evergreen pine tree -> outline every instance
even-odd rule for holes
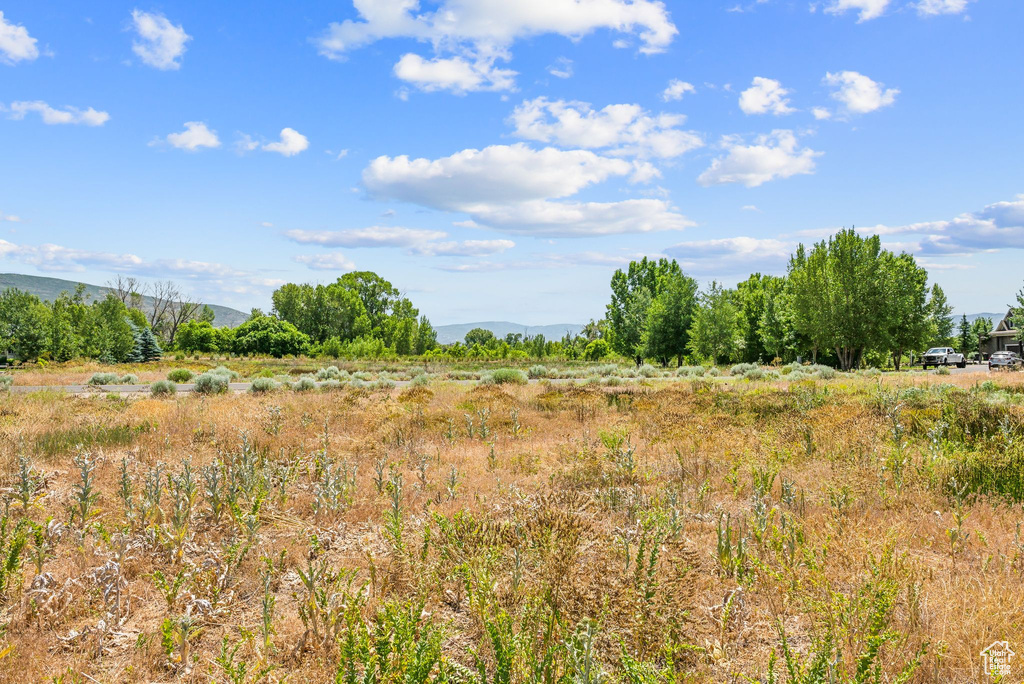
[[[159,360],[162,354],[162,350],[159,345],[158,341],[150,328],[142,328],[139,335],[137,343],[136,350],[142,362],[147,362]]]
[[[162,356],[162,351],[156,338],[151,329],[147,327],[142,327],[132,324],[132,329],[134,340],[134,346],[126,361],[132,363],[143,363],[157,360]]]
[[[142,347],[142,337],[140,327],[136,326],[131,320],[126,318],[125,319],[130,327],[134,341],[132,349],[124,360],[129,363],[141,363],[143,359],[141,351]]]

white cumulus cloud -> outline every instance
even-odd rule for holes
[[[555,101],[540,97],[518,105],[509,120],[515,127],[515,134],[521,138],[564,146],[591,149],[607,148],[614,155],[664,158],[675,158],[704,145],[703,140],[698,133],[678,129],[685,121],[685,116],[669,114],[652,115],[636,104],[615,104],[594,111],[588,103]]]
[[[842,14],[850,10],[859,12],[858,18],[858,22],[863,22],[880,17],[885,11],[890,3],[890,0],[833,0],[830,4],[825,7],[825,12],[833,14]]]
[[[302,244],[313,244],[329,247],[397,247],[406,248],[447,237],[447,233],[441,231],[417,229],[393,226],[370,226],[372,227],[332,231],[309,231],[297,229],[286,231],[284,235],[294,242]]]
[[[815,169],[815,158],[821,154],[809,148],[800,148],[795,134],[790,130],[776,130],[769,134],[760,136],[750,146],[737,136],[725,136],[722,141],[722,146],[727,152],[725,156],[715,159],[709,168],[698,177],[698,182],[705,186],[720,184],[741,183],[748,187],[756,187],[772,180],[786,178],[796,175],[813,173]]]
[[[165,139],[167,143],[177,148],[194,151],[202,147],[215,148],[219,147],[221,143],[215,131],[208,128],[205,122],[186,122],[184,131],[167,135]]]
[[[922,0],[914,5],[919,14],[923,16],[931,16],[949,14],[959,14],[965,11],[970,1],[971,0]]]
[[[287,157],[296,155],[305,150],[309,147],[309,141],[305,136],[291,128],[287,127],[281,130],[279,141],[265,144],[261,147],[264,151],[275,152]]]
[[[21,61],[33,61],[39,56],[39,51],[36,46],[37,40],[32,38],[25,27],[9,21],[4,17],[4,13],[0,10],[0,61],[11,64]]]
[[[0,111],[8,111],[11,119],[22,119],[30,112],[39,114],[43,122],[48,125],[71,124],[77,124],[91,126],[101,126],[110,119],[110,115],[104,111],[98,111],[91,107],[84,110],[75,107],[65,106],[59,109],[53,107],[42,101],[19,101],[11,103],[6,109],[0,104]]]
[[[548,73],[558,78],[565,79],[571,78],[574,72],[573,65],[573,60],[565,57],[559,57],[553,64],[548,66],[547,69]]]
[[[680,266],[689,273],[716,275],[740,273],[748,273],[754,271],[781,272],[785,270],[789,258],[796,246],[795,242],[739,236],[737,237],[685,242],[674,245],[664,250],[667,254],[680,262]]]
[[[162,14],[145,12],[135,9],[132,13],[133,27],[137,35],[132,46],[133,51],[145,64],[161,70],[178,70],[181,65],[180,59],[186,50],[186,43],[193,38],[186,33],[181,25],[174,25]]]
[[[432,88],[462,92],[513,88],[514,72],[494,68],[494,60],[510,60],[510,48],[517,40],[547,34],[562,35],[574,40],[601,29],[636,36],[640,42],[640,52],[650,54],[664,51],[678,32],[662,2],[655,0],[460,0],[438,0],[432,10],[425,10],[417,0],[352,0],[359,18],[331,23],[325,32],[313,40],[321,54],[332,59],[343,59],[347,52],[384,39],[409,38],[431,44],[436,54],[434,59],[403,57],[394,70],[397,76],[418,85],[433,84]]]
[[[313,270],[320,270],[341,271],[346,272],[355,270],[356,266],[352,261],[340,253],[329,253],[331,254],[309,255],[301,255],[294,257],[295,261],[304,265]]]
[[[685,94],[689,93],[691,94],[696,92],[696,88],[693,84],[677,79],[672,79],[661,95],[663,101],[677,101],[682,100]]]
[[[739,99],[739,105],[742,111],[747,114],[761,114],[770,113],[778,115],[783,115],[791,113],[795,110],[789,106],[789,100],[787,96],[790,91],[783,87],[779,81],[773,79],[761,77],[755,77],[750,88],[743,91]]]
[[[617,176],[626,176],[633,170],[632,165],[625,160],[603,157],[586,150],[533,149],[523,144],[490,146],[481,150],[469,149],[436,160],[381,156],[373,160],[363,173],[363,182],[373,195],[415,203],[440,209],[461,211],[470,210],[479,205],[569,196],[589,185]]]
[[[936,256],[949,255],[962,255],[979,252],[991,252],[1006,249],[1024,249],[1024,195],[1019,195],[1016,199],[993,203],[978,211],[965,213],[948,220],[927,221],[903,225],[892,226],[880,225],[872,227],[858,228],[858,231],[911,241],[907,248],[916,253]]]
[[[513,88],[516,72],[510,70],[496,68],[492,58],[479,58],[471,60],[458,56],[443,58],[426,59],[414,53],[409,53],[402,56],[394,68],[395,76],[426,92],[445,90],[458,94],[476,91],[508,90]]]
[[[523,144],[490,146],[481,150],[469,149],[438,159],[411,159],[407,156],[377,158],[363,171],[363,183],[373,196],[409,202],[434,209],[466,213],[478,225],[508,232],[550,236],[579,236],[681,229],[693,224],[662,200],[641,199],[602,203],[596,202],[552,201],[569,197],[592,185],[614,178],[630,178],[638,173],[650,173],[646,165],[599,155],[587,150],[533,149]]]
[[[825,83],[838,89],[832,95],[833,99],[839,101],[849,113],[858,114],[869,113],[893,104],[900,91],[895,88],[886,89],[883,84],[855,71],[844,71],[836,73],[827,73],[824,79]]]
[[[469,240],[461,241],[447,240],[448,233],[441,231],[390,226],[372,226],[366,228],[326,231],[289,230],[284,233],[288,239],[299,244],[312,244],[327,247],[364,248],[382,248],[387,247],[404,249],[407,253],[428,256],[487,256],[503,252],[514,247],[515,243],[509,240]]]

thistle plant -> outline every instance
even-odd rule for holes
[[[98,514],[95,504],[99,496],[96,486],[96,478],[95,474],[96,464],[88,453],[78,453],[72,459],[79,472],[79,480],[72,488],[74,499],[71,508],[71,517],[72,525],[77,518],[80,529],[84,531],[85,526]]]
[[[42,479],[35,471],[29,458],[22,454],[18,459],[19,467],[16,482],[14,488],[14,495],[15,501],[23,516],[27,516],[30,508],[37,505],[42,497],[36,495],[42,484]]]

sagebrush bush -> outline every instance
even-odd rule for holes
[[[716,366],[711,366],[713,367],[708,368],[705,375],[711,377],[718,377],[722,374],[720,369]]]
[[[750,363],[739,363],[731,367],[729,373],[733,376],[742,376],[749,371],[757,369],[761,369],[758,364]]]
[[[623,379],[617,376],[610,376],[604,379],[604,384],[607,386],[615,387],[623,384]]]
[[[168,380],[160,380],[151,384],[150,389],[152,396],[163,396],[174,395],[177,390],[177,386],[175,383]]]
[[[139,384],[139,379],[137,375],[128,373],[120,377],[119,383],[123,385],[134,385]]]
[[[327,380],[340,380],[342,376],[342,371],[339,370],[337,366],[329,366],[318,370],[316,374],[316,379],[320,381]]]
[[[326,392],[338,391],[344,387],[344,383],[339,380],[331,379],[321,381],[319,387],[321,391]]]
[[[935,374],[938,375],[942,375],[944,376],[952,374],[948,367],[943,366],[936,369]]]
[[[8,374],[0,374],[0,391],[9,391],[13,383],[13,377]]]
[[[219,366],[211,371],[207,371],[207,373],[224,376],[227,377],[229,382],[236,380],[240,377],[239,373],[231,370],[223,366]]]
[[[297,392],[304,392],[316,389],[317,385],[315,380],[312,376],[304,375],[299,380],[292,384],[292,389]]]
[[[411,383],[412,386],[426,386],[430,384],[431,380],[431,375],[424,373],[422,373],[412,378]]]
[[[195,376],[192,371],[185,369],[173,369],[168,373],[167,378],[169,381],[177,383],[189,383]]]
[[[760,367],[756,366],[752,368],[748,368],[741,373],[743,379],[751,381],[760,380],[764,377],[765,373]],[[737,375],[735,367],[731,371],[732,375]]]
[[[881,369],[871,367],[863,370],[859,372],[859,375],[866,377],[877,377],[881,375]]]
[[[370,385],[374,389],[390,390],[396,388],[396,382],[389,377],[382,377],[377,380]]]
[[[594,373],[600,376],[609,376],[618,373],[620,369],[618,365],[614,364],[606,364],[592,369],[593,373]]]
[[[114,385],[118,384],[121,377],[114,373],[104,372],[92,374],[87,384],[95,386],[102,385]]]
[[[517,369],[497,369],[484,375],[480,380],[481,384],[491,384],[495,385],[508,384],[528,384],[528,378],[525,372]]]
[[[540,365],[534,365],[529,368],[528,374],[530,378],[541,378],[548,377],[549,371],[546,366]]]
[[[229,376],[212,372],[205,372],[194,379],[194,391],[203,394],[217,394],[226,393],[229,389]]]
[[[259,377],[259,378],[254,379],[250,385],[249,391],[254,394],[259,394],[268,393],[276,390],[279,386],[277,382],[272,378]]]
[[[780,371],[783,375],[787,375],[793,372],[798,371],[803,371],[804,366],[800,363],[795,361],[782,367]]]
[[[834,368],[820,364],[817,364],[807,367],[807,371],[817,374],[822,379],[826,380],[835,378],[837,376],[837,372]]]
[[[660,375],[660,371],[656,368],[648,364],[643,364],[636,372],[641,376],[647,378],[651,378]]]
[[[702,366],[682,366],[676,370],[676,375],[680,377],[702,377],[704,374],[706,369]]]

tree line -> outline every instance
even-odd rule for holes
[[[686,275],[675,261],[640,259],[614,274],[611,281],[612,296],[607,308],[607,336],[613,350],[640,364],[647,358],[662,362],[755,362],[790,361],[801,358],[831,362],[846,370],[865,364],[900,368],[909,356],[931,346],[953,346],[968,354],[977,353],[979,340],[992,330],[992,320],[982,319],[969,323],[964,315],[957,331],[947,297],[936,283],[929,288],[927,271],[908,253],[895,254],[881,248],[879,236],[863,237],[850,228],[808,248],[801,244],[790,259],[786,276],[754,274],[731,290],[714,281],[700,292],[694,279]]]
[[[952,346],[970,356],[993,327],[990,319],[954,321],[946,296],[911,255],[883,250],[878,236],[862,237],[851,228],[807,248],[801,244],[791,258],[785,276],[754,274],[731,289],[715,281],[703,289],[673,259],[641,259],[614,273],[605,317],[557,340],[511,333],[502,339],[482,327],[470,331],[461,342],[441,346],[431,322],[390,282],[370,271],[348,272],[331,284],[285,284],[273,292],[270,314],[254,308],[248,320],[236,327],[215,327],[213,309],[183,295],[172,282],[145,285],[134,279],[120,277],[108,284],[105,296],[90,302],[82,286],[49,302],[14,288],[0,293],[0,349],[23,361],[42,359],[62,361],[85,356],[109,362],[142,361],[158,358],[162,350],[196,354],[225,354],[267,356],[305,355],[335,358],[381,358],[391,356],[416,356],[432,359],[540,359],[597,360],[616,354],[641,364],[648,360],[660,363],[786,362],[801,358],[834,364],[846,370],[863,365],[900,367],[911,355],[931,346]],[[1024,320],[1024,288],[1018,295],[1017,319]]]

